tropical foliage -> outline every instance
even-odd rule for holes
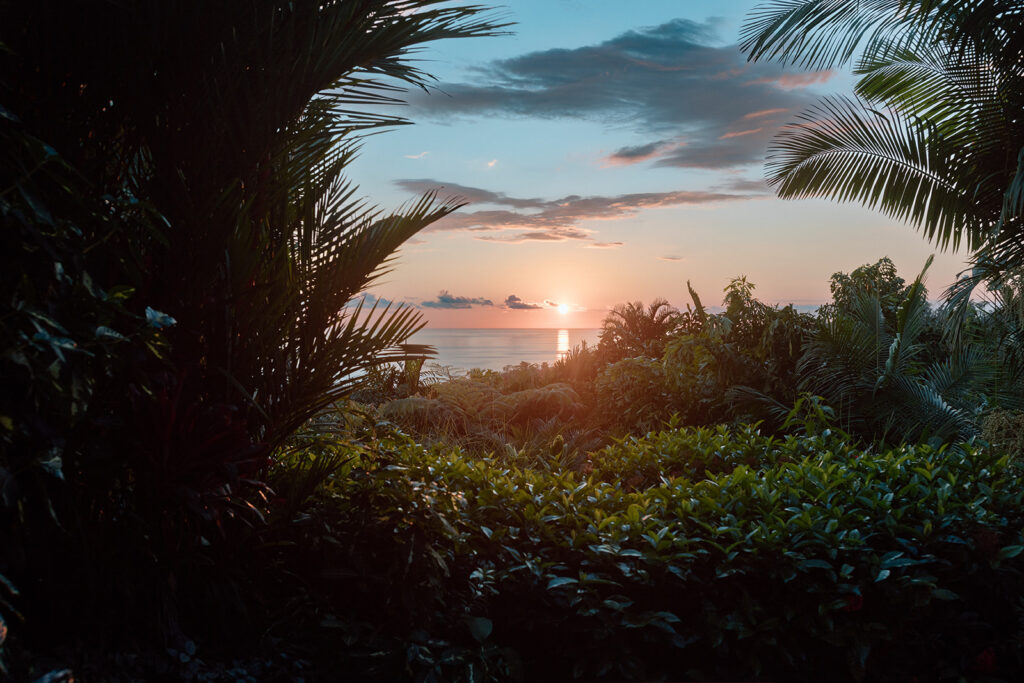
[[[233,586],[210,567],[230,573],[225,557],[264,518],[271,492],[264,481],[272,454],[301,424],[357,386],[370,366],[424,351],[398,345],[423,323],[411,309],[367,310],[348,301],[386,272],[396,248],[418,230],[457,207],[426,195],[395,214],[371,208],[343,176],[363,134],[404,121],[357,110],[394,102],[400,86],[426,87],[431,80],[407,56],[426,41],[491,34],[497,27],[475,8],[428,0],[373,0],[366,2],[161,3],[85,3],[74,7],[0,2],[0,214],[8,246],[0,259],[5,295],[0,326],[5,389],[0,406],[0,569],[33,608],[22,631],[34,642],[100,624],[157,635],[181,650],[188,628],[207,621],[207,592]]]
[[[97,3],[70,7],[0,1],[0,221],[7,241],[0,257],[0,345],[0,675],[17,680],[389,680],[442,681],[610,680],[1017,680],[1024,677],[1024,539],[1022,447],[1024,380],[1021,226],[1019,7],[1003,0],[767,3],[747,27],[750,54],[826,68],[858,57],[859,100],[830,100],[779,139],[771,167],[780,193],[858,199],[918,225],[937,243],[971,247],[988,299],[936,311],[927,302],[924,271],[908,285],[888,258],[831,278],[832,301],[813,314],[763,303],[743,275],[730,281],[717,314],[686,284],[693,305],[680,312],[663,299],[612,308],[596,347],[580,346],[554,364],[454,375],[422,368],[427,349],[402,344],[421,321],[411,310],[365,307],[351,299],[388,270],[393,253],[412,233],[457,207],[428,195],[391,214],[367,206],[344,177],[362,135],[402,121],[362,109],[397,101],[397,83],[430,85],[408,54],[427,41],[495,32],[479,8],[431,0],[227,4]]]
[[[93,181],[96,192],[147,201],[169,226],[160,240],[142,232],[122,237],[146,264],[139,292],[159,310],[170,311],[180,323],[167,332],[178,371],[174,390],[183,406],[213,402],[234,405],[250,436],[272,448],[319,409],[351,390],[353,374],[415,330],[418,321],[410,310],[373,314],[344,304],[386,272],[388,259],[406,238],[455,207],[427,196],[400,213],[385,214],[367,205],[342,175],[354,154],[359,132],[402,123],[393,116],[356,113],[354,105],[387,102],[395,87],[383,84],[381,76],[424,87],[429,78],[403,58],[410,49],[427,41],[486,33],[491,27],[466,7],[439,8],[436,2],[379,1],[364,3],[258,3],[241,12],[230,6],[203,9],[203,31],[196,32],[193,10],[148,1],[129,8],[105,5],[74,16],[13,2],[5,5],[6,44],[11,52],[9,89],[22,95],[9,108]],[[83,36],[105,49],[82,55]]]
[[[599,346],[609,354],[617,359],[642,355],[660,355],[665,338],[680,324],[679,311],[670,305],[667,300],[661,298],[653,300],[646,308],[640,300],[614,306],[603,322]]]
[[[438,680],[471,680],[485,670],[487,680],[669,680],[748,679],[897,681],[991,676],[1009,681],[1023,669],[1018,646],[1021,532],[1019,471],[1004,457],[971,449],[966,455],[920,445],[879,452],[855,448],[844,435],[772,438],[748,427],[672,430],[621,441],[594,453],[578,472],[514,466],[499,458],[475,458],[448,447],[426,449],[379,430],[310,501],[311,519],[293,557],[285,547],[273,552],[310,590],[330,626],[304,625],[323,640],[325,627],[379,653],[374,659],[343,651],[336,666],[382,679],[403,677],[404,665]],[[314,572],[320,567],[346,568],[320,578]]]
[[[893,323],[886,321],[879,295],[857,294],[850,303],[850,314],[831,316],[808,344],[800,363],[800,390],[822,397],[837,410],[845,428],[896,441],[933,441],[940,443],[968,440],[979,433],[979,414],[989,400],[998,403],[1001,397],[1012,400],[1019,387],[998,385],[995,381],[996,355],[971,345],[948,351],[939,359],[929,360],[937,354],[923,343],[931,322],[921,273],[903,294]]]
[[[830,69],[855,59],[856,98],[829,97],[810,109],[777,136],[767,166],[768,180],[784,198],[816,196],[858,202],[910,223],[942,248],[963,244],[973,252],[974,269],[950,291],[963,309],[974,287],[986,280],[997,287],[1017,275],[1024,264],[1024,129],[1018,113],[1024,108],[1024,35],[1021,28],[1024,9],[1014,0],[913,0],[842,3],[829,0],[768,1],[752,13],[742,32],[742,47],[752,60],[771,59],[815,69]]]
[[[455,440],[476,453],[500,450],[507,444],[546,454],[558,429],[593,435],[583,442],[590,448],[613,437],[656,430],[669,421],[686,426],[762,420],[767,429],[787,431],[805,429],[789,417],[796,403],[831,414],[837,426],[864,442],[897,445],[905,441],[950,444],[979,436],[989,410],[1021,408],[1022,378],[1010,352],[1014,318],[987,304],[974,305],[961,344],[952,346],[942,335],[949,323],[946,311],[929,306],[924,280],[928,266],[908,285],[887,257],[846,273],[836,272],[830,280],[834,298],[814,315],[767,305],[753,296],[754,285],[742,277],[733,279],[725,291],[722,313],[707,313],[695,291],[689,290],[696,307],[678,317],[684,323],[647,339],[644,352],[621,360],[605,346],[581,347],[550,367],[511,366],[503,373],[478,373],[421,387],[422,398],[398,400],[382,405],[381,415],[407,428],[419,438]],[[517,413],[506,409],[525,395],[561,396],[568,388],[573,392],[565,404],[537,403],[539,410]],[[621,315],[613,312],[610,325],[620,324]],[[437,410],[452,411],[458,418],[444,417]]]

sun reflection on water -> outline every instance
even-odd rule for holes
[[[570,350],[569,341],[569,329],[558,330],[557,341],[557,350],[558,358],[562,358]]]

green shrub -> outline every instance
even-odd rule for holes
[[[547,363],[539,365],[523,361],[518,364],[506,366],[500,374],[500,387],[503,393],[516,392],[540,387],[544,385],[549,371]]]
[[[499,424],[524,425],[536,420],[544,421],[554,418],[565,422],[581,415],[584,409],[575,391],[569,384],[555,383],[536,388],[517,391],[503,396],[488,407],[483,413]]]
[[[731,472],[740,465],[758,469],[801,460],[824,450],[847,454],[855,452],[851,445],[836,438],[818,437],[786,437],[762,436],[756,426],[742,425],[734,429],[722,425],[715,427],[697,427],[682,431],[671,429],[648,434],[642,438],[630,436],[591,454],[585,471],[595,479],[612,484],[619,482],[628,489],[645,489],[682,476],[695,482],[710,476]]]
[[[379,407],[379,413],[381,417],[411,431],[431,434],[464,433],[466,429],[466,417],[454,406],[439,400],[415,396],[390,401]]]
[[[460,378],[436,384],[431,386],[431,393],[441,401],[456,409],[466,415],[469,419],[476,420],[480,419],[480,413],[489,409],[492,404],[502,396],[501,392],[493,386],[485,381],[466,378]]]
[[[595,382],[595,400],[597,407],[597,419],[600,423],[629,432],[643,432],[654,428],[670,417],[676,404],[674,397],[670,392],[664,369],[660,361],[642,357],[624,359],[609,365],[599,373]]]
[[[734,369],[729,361],[737,361],[728,352],[721,340],[705,334],[697,335],[683,335],[672,340],[667,346],[662,360],[667,384],[685,424],[713,424],[725,418],[724,394],[730,380],[729,371]]]
[[[880,453],[853,449],[836,436],[772,439],[750,429],[671,430],[613,445],[595,456],[593,476],[508,467],[448,450],[396,443],[363,456],[348,475],[320,493],[313,517],[321,525],[320,540],[301,543],[325,554],[303,565],[352,575],[340,583],[320,582],[322,603],[392,624],[393,633],[409,632],[414,621],[447,647],[479,654],[484,644],[500,648],[502,668],[521,658],[527,680],[566,680],[572,677],[627,679],[926,680],[991,673],[1010,680],[1024,672],[1017,645],[1020,636],[1023,480],[1006,459],[965,447],[966,455],[915,445]],[[482,644],[470,635],[466,619],[485,619],[490,628]],[[629,485],[620,480],[630,471],[644,474]]]
[[[554,363],[551,369],[551,374],[555,381],[567,382],[575,386],[578,390],[582,386],[592,383],[596,376],[606,363],[606,359],[603,354],[598,352],[597,348],[590,346],[584,341],[579,345],[573,347]]]

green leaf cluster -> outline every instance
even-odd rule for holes
[[[777,438],[724,429],[670,430],[618,443],[594,455],[588,474],[506,466],[500,459],[472,458],[456,450],[391,441],[374,454],[362,452],[347,473],[317,495],[311,538],[320,553],[302,561],[340,574],[317,595],[317,605],[338,605],[391,624],[395,633],[430,623],[438,642],[476,652],[481,630],[466,629],[464,618],[488,620],[486,642],[509,649],[499,656],[509,672],[521,663],[527,680],[583,678],[644,679],[902,680],[969,676],[980,653],[991,647],[1007,677],[1024,670],[1016,644],[1020,629],[1022,472],[1004,456],[967,447],[962,452],[914,445],[881,452],[853,448],[839,435]]]

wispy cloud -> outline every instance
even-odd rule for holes
[[[473,297],[455,296],[446,290],[442,290],[434,300],[424,301],[420,303],[420,307],[442,309],[468,309],[475,305],[484,306],[494,306],[493,301],[480,297]]]
[[[571,49],[555,49],[528,53],[477,67],[472,82],[440,84],[443,95],[413,94],[411,102],[421,116],[445,119],[482,115],[555,119],[582,118],[631,127],[652,141],[619,150],[608,157],[606,163],[634,163],[657,159],[659,165],[704,168],[728,168],[762,161],[769,135],[722,136],[742,126],[741,121],[804,108],[815,98],[807,89],[832,78],[832,71],[786,73],[776,63],[748,63],[736,45],[717,45],[711,27],[680,18],[659,25],[629,31],[603,42]],[[721,153],[708,153],[711,146]]]
[[[771,84],[783,89],[788,90],[803,88],[813,85],[825,83],[833,77],[835,73],[833,70],[823,70],[819,71],[798,73],[786,73],[775,76],[763,77],[752,81],[748,81],[745,85],[752,85]]]
[[[502,193],[456,183],[420,178],[422,179],[400,179],[394,183],[404,190],[416,194],[432,191],[438,191],[443,194],[458,198],[470,204],[491,204],[507,206],[522,209],[541,208],[546,204],[545,200],[538,198],[522,198],[512,197]]]
[[[748,120],[750,119],[761,118],[778,114],[787,113],[789,110],[785,108],[774,108],[770,109],[767,109],[751,112],[744,115],[743,118]]]
[[[584,244],[585,248],[598,249],[612,249],[620,247],[624,245],[624,243],[620,241],[616,241],[614,242],[595,242],[585,245]]]
[[[732,178],[722,186],[722,189],[736,192],[764,194],[770,194],[771,190],[764,179]]]
[[[683,258],[679,256],[671,255],[667,255],[663,256],[658,257],[660,260],[672,262],[678,262],[683,260]]]
[[[426,157],[430,152],[425,151],[418,154],[410,155],[404,155],[405,158],[410,159],[421,159]]]
[[[482,235],[475,238],[479,240],[484,241],[511,243],[515,244],[533,241],[538,242],[561,242],[569,240],[592,240],[591,235],[589,231],[573,228],[553,228],[548,230],[522,232],[514,235]]]
[[[497,233],[519,230],[516,234],[480,235],[477,239],[503,242],[593,240],[592,231],[578,226],[583,221],[628,219],[636,216],[641,210],[746,200],[754,197],[750,194],[709,191],[682,191],[651,193],[636,193],[608,196],[587,196],[571,195],[551,200],[512,197],[504,194],[476,188],[426,179],[406,179],[395,182],[403,189],[417,194],[433,190],[446,191],[472,204],[486,204],[505,208],[460,211],[445,217],[428,227],[428,231],[452,230]]]
[[[764,129],[761,127],[754,129],[749,129],[745,130],[728,132],[720,136],[719,139],[722,140],[739,137],[755,134],[760,132]]]
[[[607,165],[627,165],[639,163],[658,157],[669,150],[684,146],[685,143],[674,140],[660,140],[640,145],[623,147],[604,158],[603,162]]]

